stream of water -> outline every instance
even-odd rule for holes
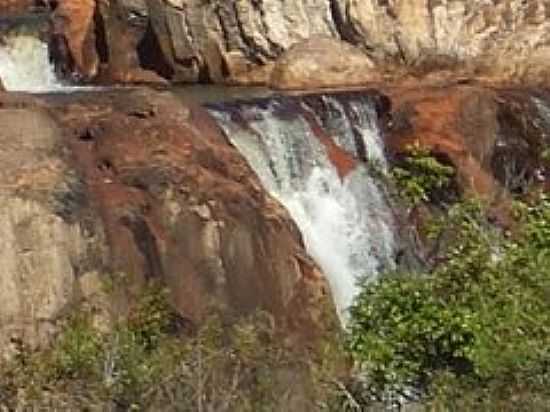
[[[344,177],[330,158],[327,146],[320,141],[318,127],[340,147],[357,158],[363,156],[365,150],[368,158],[383,168],[386,161],[373,103],[367,95],[333,94],[317,96],[273,98],[259,102],[224,104],[211,107],[211,111],[231,141],[247,159],[268,191],[286,207],[300,229],[307,249],[327,276],[340,317],[345,323],[347,309],[358,292],[358,279],[372,278],[395,265],[396,243],[394,216],[383,189],[365,165],[360,163]]]

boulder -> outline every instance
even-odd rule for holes
[[[363,86],[378,79],[373,61],[360,50],[351,45],[338,40],[326,37],[314,37],[294,45],[278,59],[272,72],[270,80],[270,86],[277,89],[309,89]]]

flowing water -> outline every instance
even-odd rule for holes
[[[1,39],[0,48],[0,78],[8,91],[46,92],[58,90],[63,87],[56,77],[53,65],[49,59],[48,45],[37,37],[27,34],[22,35],[9,35]]]
[[[247,159],[268,191],[286,207],[302,232],[304,242],[309,252],[327,276],[340,317],[345,322],[347,309],[358,291],[358,279],[375,277],[383,271],[393,268],[396,255],[396,240],[394,217],[383,188],[363,162],[358,162],[355,168],[344,175],[335,162],[331,160],[330,147],[323,139],[329,139],[357,159],[366,158],[378,168],[386,168],[386,159],[378,125],[374,102],[367,94],[335,94],[320,96],[298,97],[281,97],[252,102],[228,103],[211,107],[211,111],[230,140]]]

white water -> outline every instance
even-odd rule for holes
[[[368,156],[384,168],[386,161],[372,103],[366,98],[354,97],[341,102],[338,97],[323,96],[313,107],[305,100],[293,99],[289,110],[287,100],[273,100],[266,104],[239,104],[211,111],[231,141],[247,159],[268,191],[286,207],[301,230],[307,250],[326,273],[341,320],[345,323],[347,310],[358,291],[357,280],[364,277],[374,278],[383,271],[393,267],[396,253],[396,240],[393,215],[382,190],[365,166],[359,166],[342,180],[322,145],[303,115],[305,111],[312,113],[325,132],[341,147],[358,156],[357,135],[367,148]]]
[[[29,35],[15,35],[2,39],[0,46],[0,78],[6,89],[11,91],[43,92],[60,90],[63,87],[56,78],[53,67],[49,60],[48,50],[48,46],[36,37]]]

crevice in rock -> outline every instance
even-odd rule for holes
[[[154,234],[151,231],[147,223],[142,216],[130,215],[121,218],[121,223],[129,229],[140,252],[145,260],[145,273],[144,273],[146,280],[157,278],[161,278],[163,274],[163,270],[160,255]]]
[[[335,28],[341,40],[356,44],[357,34],[350,24],[346,21],[346,17],[342,11],[341,6],[337,0],[329,0],[330,10],[331,14],[331,18],[334,23]]]
[[[93,19],[94,19],[95,48],[101,64],[105,64],[109,62],[109,43],[108,45],[105,23],[98,6],[96,6]]]
[[[140,67],[144,69],[153,71],[165,79],[171,79],[174,75],[174,71],[170,64],[167,60],[162,50],[161,46],[150,22],[149,21],[145,32],[137,47],[138,58]]]

